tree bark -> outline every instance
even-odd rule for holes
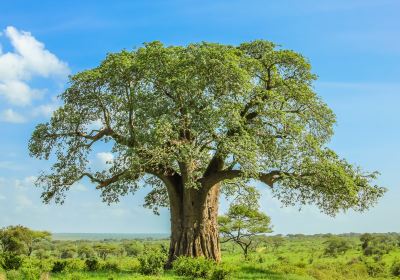
[[[218,211],[219,185],[215,185],[211,188],[189,189],[181,188],[179,192],[173,193],[169,192],[171,211],[171,236],[168,262],[166,267],[170,267],[173,261],[180,256],[197,257],[204,256],[205,258],[212,259],[218,262],[221,260],[218,225],[217,221]]]

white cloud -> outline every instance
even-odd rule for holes
[[[33,109],[32,114],[35,117],[39,116],[50,117],[53,112],[59,107],[59,105],[55,103],[47,103],[49,104],[44,104],[40,105]]]
[[[17,179],[15,181],[15,187],[19,189],[28,189],[33,187],[35,182],[37,178],[36,176],[29,176],[22,179],[23,180]]]
[[[7,109],[0,113],[0,121],[12,123],[22,123],[26,122],[26,118],[20,114],[11,109]]]
[[[114,158],[113,154],[109,152],[101,152],[96,154],[97,157],[103,165],[105,165],[112,164],[112,163],[114,159]]]
[[[13,48],[13,52],[8,52],[4,53],[0,50],[0,96],[3,96],[10,104],[22,106],[31,104],[32,100],[40,97],[43,90],[31,88],[28,83],[31,79],[37,77],[59,79],[65,79],[70,72],[66,63],[60,60],[53,54],[45,48],[44,44],[35,39],[30,32],[20,31],[9,25],[5,30],[5,35],[10,42]]]

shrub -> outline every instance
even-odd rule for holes
[[[202,257],[197,258],[183,257],[178,257],[173,263],[173,268],[176,274],[180,276],[184,276],[196,278],[206,278],[210,277],[215,265],[215,263]]]
[[[22,263],[22,258],[18,255],[7,253],[3,253],[0,260],[0,263],[4,270],[17,270],[21,267]]]
[[[58,261],[55,261],[51,270],[52,273],[59,273],[63,272],[65,268],[67,263],[64,261],[56,260]]]
[[[75,273],[69,273],[67,279],[70,280],[81,280],[85,279],[83,275],[82,274],[78,272],[73,272]]]
[[[7,278],[5,279],[10,280],[20,280],[22,277],[21,273],[19,271],[15,270],[9,270],[8,272],[7,270],[6,276]]]
[[[99,270],[100,266],[98,259],[92,258],[90,259],[86,259],[85,261],[86,269],[89,271],[95,271]]]
[[[326,246],[324,252],[325,255],[335,257],[340,254],[344,254],[346,252],[352,247],[352,243],[348,240],[344,238],[342,238],[334,237],[325,242]]]
[[[224,280],[229,279],[232,273],[232,269],[230,267],[223,265],[218,265],[217,267],[216,265],[211,275],[210,280]]]
[[[139,272],[145,275],[157,275],[162,273],[164,269],[164,264],[166,260],[166,255],[162,253],[158,250],[148,250],[143,254],[138,257],[140,264]]]
[[[400,261],[396,260],[392,265],[391,270],[392,275],[395,276],[400,276]]]
[[[110,271],[117,272],[121,271],[121,266],[119,262],[115,260],[108,260],[102,265],[102,269],[106,271]]]
[[[126,252],[127,256],[134,257],[138,256],[143,252],[144,248],[144,246],[142,242],[136,241],[132,241],[132,242],[124,244],[124,248]]]
[[[140,268],[140,264],[137,258],[133,259],[130,259],[126,261],[123,267],[124,269],[125,270],[133,272],[139,272]]]
[[[78,259],[69,259],[65,261],[65,266],[64,271],[69,272],[83,271],[86,267],[85,261]]]
[[[42,272],[40,260],[35,258],[25,258],[20,268],[20,271],[23,276],[23,278],[21,279],[28,280],[35,280],[39,279]]]
[[[385,264],[381,262],[366,262],[365,265],[367,269],[368,275],[372,277],[375,277],[380,276],[385,273]]]

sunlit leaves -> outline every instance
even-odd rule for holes
[[[280,175],[274,178],[273,194],[287,205],[314,203],[327,213],[333,215],[342,209],[365,210],[382,196],[384,189],[373,185],[376,174],[363,172],[325,148],[333,133],[334,114],[315,92],[312,85],[317,76],[312,73],[309,61],[294,51],[282,49],[268,41],[258,40],[236,46],[207,43],[191,44],[187,46],[165,46],[159,42],[151,42],[135,50],[109,54],[98,67],[81,72],[71,77],[68,89],[60,95],[65,104],[55,112],[48,123],[38,125],[33,133],[29,146],[31,155],[40,158],[49,159],[53,153],[56,161],[50,173],[41,175],[37,183],[45,188],[44,199],[62,202],[64,194],[74,182],[86,176],[95,183],[102,192],[103,199],[108,202],[118,201],[118,197],[137,190],[144,175],[163,176],[179,175],[185,188],[201,188],[205,173],[211,161],[217,157],[222,161],[219,171],[235,170],[239,176],[234,180],[239,186],[243,186],[252,179],[259,179],[261,174],[276,172]],[[97,142],[106,142],[113,145],[111,151],[115,156],[111,167],[95,172],[91,170],[88,158]],[[166,191],[165,186],[154,181],[153,190],[146,198],[146,205],[165,205]]]

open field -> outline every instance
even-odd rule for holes
[[[3,272],[0,279],[69,279],[73,280],[88,279],[191,279],[199,278],[216,279],[257,279],[286,280],[336,280],[397,279],[399,271],[395,269],[400,260],[399,235],[395,234],[372,235],[368,249],[362,246],[361,235],[343,235],[339,236],[325,235],[306,236],[300,235],[266,237],[255,246],[246,260],[238,247],[232,243],[224,243],[222,248],[223,256],[222,264],[218,266],[201,263],[197,266],[190,262],[182,266],[180,270],[174,266],[172,270],[163,271],[162,264],[157,267],[161,270],[143,271],[143,266],[151,266],[151,255],[161,256],[167,252],[168,239],[114,240],[92,241],[76,240],[62,241],[56,240],[39,242],[35,247],[30,257],[23,257],[22,265],[17,271],[13,271]],[[209,272],[216,267],[222,267],[230,274],[217,278]],[[182,271],[188,271],[188,266],[194,275],[183,275]],[[203,270],[204,275],[200,275]],[[192,268],[196,266],[197,270]]]

